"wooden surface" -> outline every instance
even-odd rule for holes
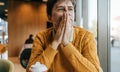
[[[9,14],[8,19],[8,50],[9,56],[14,57],[14,56],[18,56],[21,49],[24,44],[25,40],[29,37],[29,34],[33,34],[34,36],[40,31],[46,28],[47,15],[46,14],[46,5],[44,2],[43,4],[36,2],[24,2],[21,0],[20,1],[16,0],[14,1],[9,1],[8,4],[9,2],[8,6],[9,4],[8,9],[9,9],[8,16]]]
[[[26,72],[26,70],[22,67],[18,58],[19,57],[9,57],[9,60],[12,61],[13,65],[14,63],[14,72]]]

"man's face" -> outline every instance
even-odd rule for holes
[[[69,18],[72,22],[73,24],[74,22],[74,7],[71,1],[67,1],[59,0],[54,6],[52,10],[52,14],[50,18],[52,20],[49,20],[53,23],[53,27],[54,27],[56,31],[58,29],[60,22],[64,13],[68,13],[67,14]]]

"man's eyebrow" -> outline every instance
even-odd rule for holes
[[[55,8],[63,7],[65,6],[58,6]]]
[[[72,6],[67,6],[70,8],[75,8]]]
[[[65,6],[58,6],[55,8],[63,7]],[[66,7],[75,8],[72,6],[68,6]]]

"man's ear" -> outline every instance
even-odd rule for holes
[[[49,14],[48,16],[48,21],[51,22],[52,22],[51,16]]]

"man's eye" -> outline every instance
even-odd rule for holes
[[[75,10],[73,8],[69,8],[70,12],[71,11]]]
[[[64,8],[57,8],[57,11],[64,11]]]

